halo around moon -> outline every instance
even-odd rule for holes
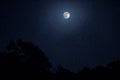
[[[65,12],[64,11],[63,16],[65,19],[69,19],[70,17],[70,13],[69,12]]]

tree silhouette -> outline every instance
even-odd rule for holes
[[[35,79],[42,79],[46,80],[50,78],[50,71],[51,65],[46,56],[38,47],[29,42],[27,42],[20,40],[15,41],[17,42],[13,41],[10,41],[10,42],[6,48],[6,50],[1,53],[0,56],[0,73],[6,76],[8,75],[9,76],[15,78],[15,76],[19,76],[16,78],[20,78]]]
[[[120,80],[120,74],[119,76],[120,72],[120,60],[115,60],[117,61],[113,61],[107,65],[108,69],[110,70],[109,73],[111,79],[116,80]]]
[[[52,67],[47,57],[42,51],[39,47],[35,46],[33,43],[20,40],[16,40],[18,41],[10,41],[8,45],[7,45],[5,50],[1,52],[0,50],[0,79],[3,80],[10,79],[21,80],[25,79],[30,80],[120,80],[120,60],[114,61],[110,63],[105,66],[100,65],[95,67],[91,69],[87,67],[85,67],[77,73],[74,73],[67,69],[61,66],[59,66],[56,72],[57,73],[52,73],[50,70]]]
[[[88,67],[84,67],[83,69],[76,74],[76,80],[89,80],[91,77],[91,71]]]
[[[86,67],[84,68],[76,74],[76,80],[120,80],[120,75],[119,77],[120,71],[120,61],[119,60],[115,61],[114,61],[110,63],[106,66],[104,66],[100,65],[95,67],[96,68],[90,69]]]
[[[70,71],[69,70],[64,68],[65,67],[59,66],[57,71],[56,72],[56,80],[74,80],[74,73]]]
[[[100,66],[96,66],[93,70],[92,68],[92,72],[93,76],[92,75],[93,80],[98,80],[105,79],[105,80],[109,78],[107,77],[109,77],[107,72],[108,72],[107,68],[103,66],[99,65]]]

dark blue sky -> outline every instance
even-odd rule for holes
[[[61,64],[65,67],[73,71],[79,70],[85,66],[94,67],[95,65],[106,64],[111,61],[113,60],[120,59],[120,27],[120,4],[119,0],[47,0],[1,0],[0,3],[0,49],[3,49],[7,43],[11,40],[22,39],[28,41],[30,41],[39,46],[45,53],[49,58],[53,65],[57,65]],[[71,18],[67,20],[64,19],[62,15],[64,11],[69,11],[71,14]]]

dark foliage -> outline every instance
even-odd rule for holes
[[[66,69],[61,66],[59,66],[57,71],[56,72],[56,76],[55,74],[56,80],[74,80],[74,73]]]
[[[25,78],[28,79],[48,79],[50,78],[49,74],[50,76],[50,71],[51,65],[48,60],[48,59],[44,53],[36,46],[35,46],[31,43],[30,42],[26,42],[19,40],[15,42],[13,41],[11,41],[6,48],[6,50],[2,53],[0,55],[0,73],[4,76],[8,76],[12,78],[18,79],[22,78],[21,79]],[[5,77],[3,78],[7,78],[9,77]]]
[[[20,80],[25,80],[23,79],[30,80],[120,80],[120,61],[114,61],[105,66],[96,66],[95,68],[91,69],[87,67],[85,67],[77,73],[74,73],[65,68],[61,66],[59,66],[55,74],[50,71],[52,67],[47,57],[42,51],[41,49],[40,49],[36,46],[29,42],[27,42],[20,40],[15,41],[10,41],[10,42],[6,48],[7,49],[2,52],[0,52],[0,79],[3,80],[13,79]]]
[[[97,66],[94,68],[93,69],[85,68],[76,74],[76,80],[120,80],[120,61],[116,61],[112,62],[105,67],[103,66]]]

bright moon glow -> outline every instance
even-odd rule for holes
[[[63,16],[65,19],[69,19],[70,17],[70,13],[69,12],[65,12],[64,11]]]

